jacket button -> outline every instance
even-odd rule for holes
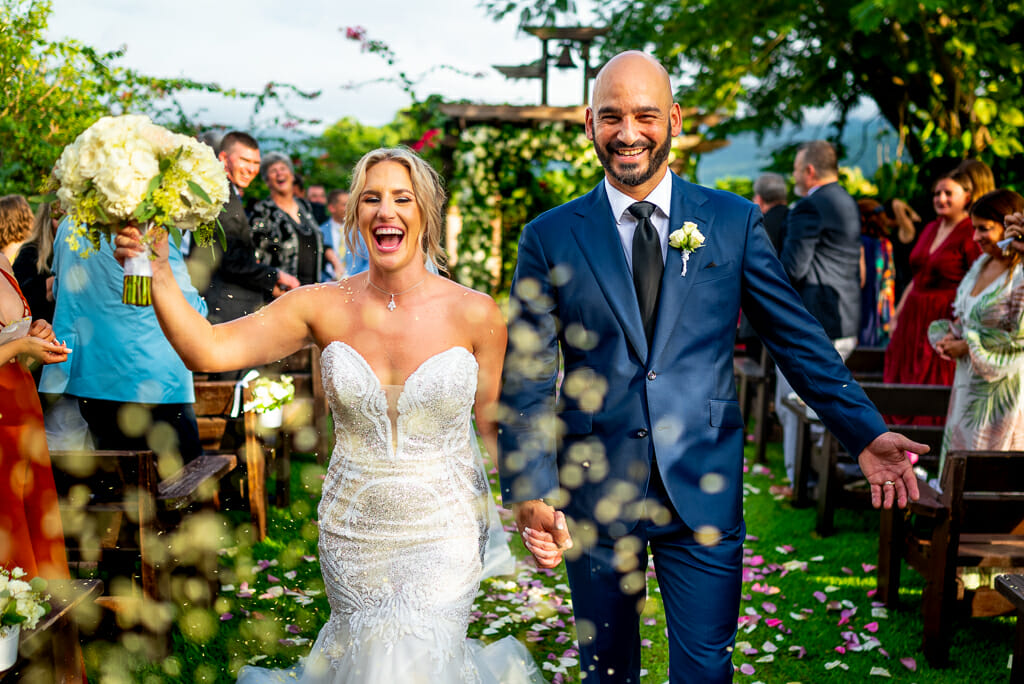
[[[652,370],[648,372],[647,377],[648,380],[653,381],[657,376],[657,374]]]

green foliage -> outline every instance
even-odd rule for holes
[[[754,195],[753,188],[753,179],[746,177],[729,176],[716,179],[714,187],[717,189],[728,191],[746,198],[752,200]]]
[[[579,127],[555,123],[534,129],[514,126],[475,126],[462,133],[455,155],[452,196],[462,215],[462,223],[453,275],[463,284],[496,294],[508,290],[516,259],[518,236],[524,224],[544,211],[589,191],[603,175],[592,146]],[[495,231],[493,223],[500,219],[500,231]],[[496,248],[494,239],[497,232],[500,239]]]
[[[0,195],[13,192],[31,195],[41,187],[64,146],[101,116],[140,113],[178,132],[197,133],[200,127],[187,114],[175,97],[188,91],[218,93],[226,97],[249,99],[253,105],[253,118],[273,104],[281,106],[281,113],[271,119],[273,124],[293,125],[299,121],[282,107],[282,94],[291,94],[306,98],[317,97],[319,93],[304,93],[287,84],[269,83],[259,92],[245,92],[184,78],[168,79],[151,77],[117,65],[124,50],[101,53],[75,40],[51,41],[44,38],[52,6],[48,0],[0,0],[0,176]]]
[[[961,155],[989,150],[999,158],[1021,153],[1020,129],[1024,122],[1024,97],[1019,86],[1024,67],[1022,4],[1019,0],[956,2],[949,0],[834,0],[826,3],[803,0],[767,0],[746,5],[740,12],[733,0],[611,0],[595,7],[600,18],[611,28],[601,49],[605,58],[623,49],[651,49],[680,80],[679,102],[728,115],[719,132],[777,130],[785,121],[800,125],[807,108],[830,107],[838,112],[840,127],[863,97],[874,101],[917,163],[925,160],[941,132],[943,144],[958,146]],[[564,8],[564,0],[487,1],[483,5],[497,17],[519,10],[522,21],[552,16]]]

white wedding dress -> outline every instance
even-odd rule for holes
[[[427,359],[400,387],[383,387],[365,360],[349,345],[336,341],[325,346],[322,355],[323,379],[334,417],[336,441],[319,505],[320,563],[332,612],[309,656],[293,669],[274,671],[247,666],[240,671],[238,683],[299,682],[306,684],[441,684],[452,683],[509,684],[545,682],[525,647],[511,636],[488,645],[466,638],[469,616],[482,574],[492,501],[470,422],[477,385],[478,366],[472,353],[456,346]]]

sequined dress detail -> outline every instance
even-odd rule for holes
[[[400,387],[383,387],[369,365],[351,346],[335,341],[324,347],[322,358],[324,385],[334,417],[336,441],[319,506],[319,559],[332,614],[298,672],[244,668],[238,682],[288,681],[350,683],[430,682],[543,682],[523,646],[510,637],[484,647],[466,637],[469,616],[481,577],[483,553],[487,542],[489,486],[472,444],[471,415],[476,392],[478,368],[474,355],[458,345],[426,359]]]

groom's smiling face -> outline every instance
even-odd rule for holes
[[[636,199],[643,199],[663,179],[668,160],[672,138],[681,130],[681,113],[677,104],[673,103],[670,84],[667,73],[655,60],[641,53],[633,52],[617,56],[603,68],[596,81],[592,106],[586,112],[586,131],[605,170],[610,183],[619,190]]]

